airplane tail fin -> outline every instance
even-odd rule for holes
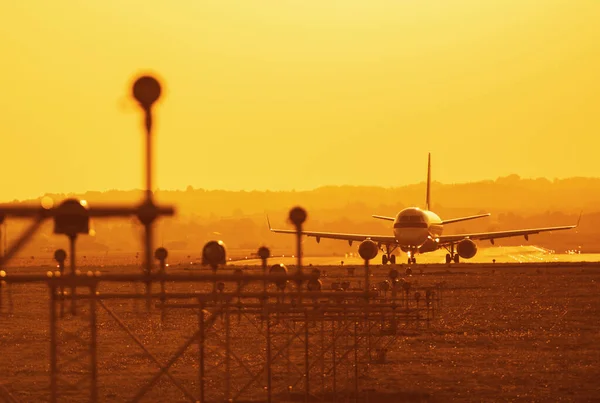
[[[431,155],[429,152],[428,157],[428,168],[427,173],[426,194],[426,209],[430,211],[430,203],[431,205],[430,196],[431,175]]]

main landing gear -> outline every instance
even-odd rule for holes
[[[389,258],[387,254],[383,254],[385,255],[382,255],[382,264],[385,265],[389,262],[391,264],[396,264],[396,256],[394,255],[390,255]]]
[[[396,256],[392,254],[395,250],[398,247],[394,245],[385,245],[385,251],[382,246],[381,250],[385,253],[382,256],[382,264],[385,265],[389,262],[389,263],[393,265],[396,264]]]
[[[447,254],[446,255],[446,264],[449,264],[453,262],[455,263],[459,263],[460,262],[460,258],[458,254],[455,253],[453,256],[449,253]]]
[[[446,254],[446,264],[450,264],[453,262],[457,264],[460,262],[460,256],[455,251],[455,249],[454,244],[451,244],[449,248],[445,248],[450,252]]]

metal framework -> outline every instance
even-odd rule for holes
[[[212,268],[212,272],[166,273],[167,251],[162,248],[152,251],[153,225],[158,217],[174,215],[174,207],[155,205],[152,192],[152,106],[160,94],[160,85],[154,78],[146,76],[135,81],[133,93],[145,114],[146,144],[146,190],[144,200],[137,206],[112,206],[88,207],[75,200],[67,200],[55,208],[0,205],[0,226],[6,217],[29,217],[33,224],[0,256],[0,269],[20,250],[46,219],[53,219],[55,233],[66,235],[70,241],[70,254],[58,250],[55,255],[60,270],[36,275],[9,274],[0,270],[0,312],[5,299],[11,311],[13,305],[11,289],[12,284],[46,284],[49,294],[49,314],[50,364],[49,396],[52,403],[69,396],[94,402],[102,400],[102,367],[99,363],[98,353],[103,339],[102,323],[110,322],[127,334],[131,341],[156,368],[155,372],[141,384],[134,396],[120,396],[120,400],[141,401],[167,381],[179,390],[184,399],[191,402],[230,402],[246,400],[273,401],[289,400],[301,394],[304,400],[338,401],[349,397],[368,401],[370,380],[377,364],[384,364],[387,351],[408,328],[428,327],[441,302],[440,284],[419,289],[398,277],[398,271],[392,270],[388,279],[372,285],[369,262],[377,253],[377,246],[366,241],[359,250],[365,261],[364,284],[351,290],[349,282],[332,282],[326,291],[319,271],[306,272],[302,267],[301,230],[307,213],[299,207],[290,210],[290,219],[297,228],[297,268],[292,274],[282,265],[268,271],[269,249],[262,247],[258,253],[263,262],[262,269],[255,274],[218,270],[225,261],[225,248],[220,242],[208,242],[203,251],[203,262]],[[145,265],[142,273],[103,274],[91,271],[80,273],[76,265],[76,242],[78,235],[87,233],[90,218],[114,217],[137,216],[144,227]],[[162,323],[169,323],[171,314],[195,316],[193,332],[180,343],[172,342],[178,348],[167,358],[161,357],[135,333],[133,326],[111,305],[111,301],[134,301],[145,300],[148,315],[159,311]],[[186,375],[173,370],[175,364],[183,359],[193,362]],[[0,395],[11,401],[17,401],[0,383]],[[63,272],[67,255],[69,259],[69,273]],[[136,292],[139,284],[145,285],[145,292]]]

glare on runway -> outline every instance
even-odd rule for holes
[[[513,263],[565,262],[600,261],[600,254],[573,253],[569,254],[563,253],[559,254],[541,247],[529,245],[505,247],[501,246],[480,248],[474,258],[460,261],[464,263]],[[348,265],[359,265],[363,262],[356,252],[350,255],[332,256],[305,256],[302,264],[315,266],[330,265]],[[417,263],[428,264],[445,263],[446,250],[440,250],[426,254],[417,255]],[[296,264],[297,259],[289,255],[273,255],[269,261],[291,265]],[[239,261],[228,263],[232,265],[260,265],[260,259],[243,259]],[[372,264],[381,264],[381,255],[377,255]],[[402,254],[398,258],[398,263],[405,263],[406,255]]]

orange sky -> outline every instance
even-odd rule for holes
[[[158,108],[156,185],[161,188],[286,189],[306,189],[329,184],[365,184],[394,186],[424,181],[427,151],[432,151],[434,180],[445,182],[472,181],[516,173],[524,177],[600,176],[600,2],[596,0],[399,1],[369,0],[310,1],[140,0],[65,1],[30,0],[0,2],[0,130],[2,153],[0,157],[0,200],[35,197],[43,193],[142,187],[140,114],[128,97],[130,81],[137,73],[152,70],[163,76],[167,94]]]

